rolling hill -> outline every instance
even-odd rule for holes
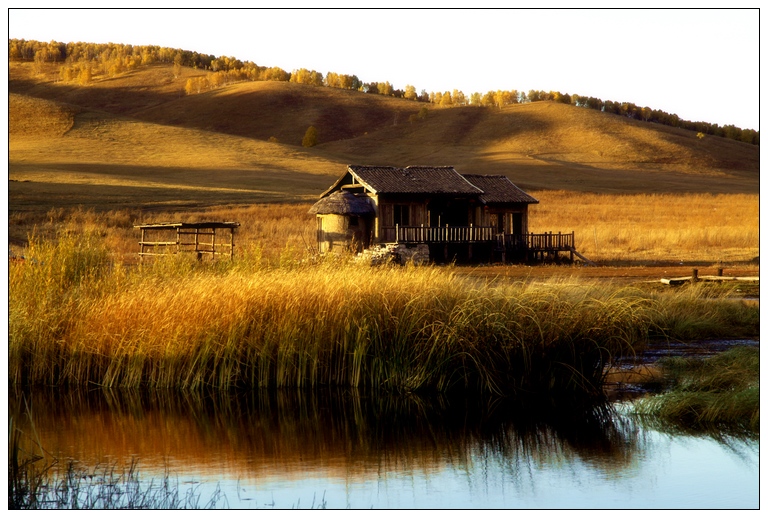
[[[231,84],[197,94],[184,94],[186,80],[205,72],[186,68],[175,78],[169,66],[145,66],[126,74],[80,86],[47,80],[52,74],[35,75],[31,63],[9,63],[9,210],[45,210],[53,206],[70,206],[162,208],[314,199],[351,163],[398,165],[452,165],[462,172],[477,174],[506,174],[519,186],[530,191],[547,189],[617,193],[668,192],[759,193],[759,147],[714,136],[699,139],[694,132],[634,120],[564,104],[545,102],[514,105],[499,109],[468,106],[445,108],[362,92],[281,82],[251,82]],[[310,124],[318,128],[319,144],[311,148],[301,148],[301,139]],[[429,113],[422,119],[413,117],[425,105]]]

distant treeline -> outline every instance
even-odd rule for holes
[[[83,85],[89,84],[97,74],[112,77],[143,65],[162,63],[171,65],[177,78],[183,66],[206,71],[207,75],[188,79],[184,91],[189,95],[235,82],[250,81],[282,81],[353,90],[445,106],[475,106],[498,107],[527,102],[553,101],[620,115],[633,119],[696,131],[700,137],[713,135],[759,145],[759,131],[733,126],[683,120],[675,114],[636,105],[630,102],[617,102],[555,91],[543,91],[531,90],[527,93],[514,90],[490,91],[484,94],[476,92],[468,96],[459,90],[436,92],[417,91],[413,85],[406,85],[404,89],[396,89],[388,81],[363,83],[357,76],[332,72],[323,73],[302,68],[289,72],[277,67],[260,66],[250,61],[242,61],[233,57],[208,55],[196,52],[157,46],[137,46],[126,44],[64,43],[52,41],[48,43],[31,40],[9,39],[9,61],[32,61],[41,73],[43,64],[50,63],[59,64],[58,79],[67,82],[77,82]]]

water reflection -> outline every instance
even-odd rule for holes
[[[62,460],[73,459],[87,467],[106,462],[124,465],[137,458],[142,474],[181,473],[183,481],[231,482],[230,506],[244,505],[241,496],[261,490],[258,506],[279,494],[285,499],[276,505],[290,507],[320,495],[333,507],[626,507],[625,500],[592,502],[586,493],[579,499],[578,487],[588,484],[592,492],[618,484],[625,479],[636,479],[647,469],[648,437],[634,421],[607,404],[586,405],[575,402],[529,401],[524,403],[502,399],[428,399],[365,394],[344,390],[314,392],[276,391],[202,394],[198,393],[35,390],[24,395],[10,394],[9,411],[17,422],[24,422],[22,399],[29,401],[36,431],[44,447]],[[568,494],[571,487],[577,500],[559,500],[543,490]],[[686,500],[679,506],[692,507]]]

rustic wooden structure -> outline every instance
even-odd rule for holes
[[[691,276],[672,278],[662,278],[660,282],[667,285],[676,286],[687,283],[706,282],[717,282],[719,283],[732,281],[741,282],[752,282],[759,283],[759,276],[724,276],[722,267],[717,269],[717,275],[699,275],[699,269],[693,268]]]
[[[528,233],[528,206],[539,202],[514,185],[506,176],[460,174],[451,166],[409,166],[404,168],[350,165],[345,172],[320,198],[309,211],[317,216],[317,240],[320,253],[339,249],[361,251],[386,245],[402,245],[406,248],[420,246],[428,248],[429,259],[435,261],[529,261],[560,260],[560,253],[565,254],[564,260],[574,261],[574,254],[585,260],[575,249],[574,234]]]
[[[175,223],[157,223],[137,225],[133,227],[141,230],[139,255],[142,260],[146,257],[185,252],[196,254],[198,260],[202,260],[206,255],[215,260],[217,256],[228,256],[231,260],[234,256],[234,237],[235,229],[241,225],[236,222],[208,222],[188,223],[179,222]]]

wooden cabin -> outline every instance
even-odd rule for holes
[[[309,211],[317,216],[317,242],[321,253],[344,249],[360,253],[382,251],[402,258],[434,261],[485,262],[530,259],[533,251],[528,226],[528,206],[538,201],[514,185],[506,176],[492,175],[460,174],[452,166],[412,166],[404,167],[349,165],[346,171],[320,198]],[[570,240],[557,239],[572,249],[572,234],[565,234]]]

